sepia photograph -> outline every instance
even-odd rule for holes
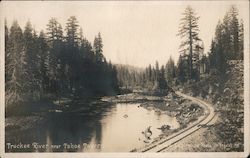
[[[86,158],[92,154],[96,157],[134,156],[141,157],[164,157],[168,156],[189,157],[193,154],[210,154],[210,157],[248,157],[249,151],[249,0],[240,1],[4,1],[0,2],[1,54],[1,124],[0,128],[1,148],[0,157],[19,157],[24,154],[28,157],[33,157],[32,152],[37,157],[52,157],[59,153],[65,155],[75,153]],[[42,153],[49,154],[41,156]]]

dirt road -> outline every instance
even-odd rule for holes
[[[215,115],[214,108],[210,104],[203,101],[197,98],[189,96],[180,92],[177,92],[175,93],[198,104],[205,109],[205,115],[198,120],[197,123],[194,124],[168,137],[154,144],[150,145],[147,147],[141,150],[141,152],[160,152],[172,145],[176,143],[186,137],[200,129],[202,126],[207,124],[213,119]]]

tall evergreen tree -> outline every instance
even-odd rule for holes
[[[68,65],[69,69],[68,73],[70,86],[70,90],[76,90],[79,85],[79,74],[76,72],[79,72],[80,61],[80,57],[78,44],[80,40],[79,33],[79,27],[78,22],[75,16],[71,16],[67,21],[66,28],[66,42],[65,40],[66,46],[67,49],[66,49]]]
[[[44,32],[42,31],[41,31],[38,38],[38,47],[39,60],[40,58],[39,63],[40,74],[41,84],[41,94],[42,94],[48,90],[49,80],[49,52],[49,47],[46,40],[46,36]]]
[[[92,49],[93,49],[91,43],[85,38],[83,38],[81,44],[80,51],[80,55],[81,55],[83,59],[87,59],[89,61],[93,62],[95,61],[95,57],[94,53]]]
[[[178,34],[183,40],[180,45],[180,52],[183,58],[182,60],[186,58],[188,59],[189,73],[190,80],[191,79],[193,79],[193,64],[194,60],[196,62],[198,61],[197,56],[199,56],[199,52],[195,51],[194,52],[195,47],[199,46],[199,42],[202,40],[199,37],[199,33],[198,22],[199,18],[196,14],[194,10],[194,9],[189,6],[185,9],[185,10],[183,14],[184,16],[181,20],[181,21]]]
[[[167,82],[165,76],[165,70],[163,65],[162,65],[159,73],[158,82],[159,88],[162,94],[165,92],[167,92],[168,88]]]
[[[78,22],[75,16],[71,16],[67,21],[66,26],[66,43],[67,43],[69,47],[78,47],[78,43],[80,39],[79,35],[81,34],[77,31],[79,31],[79,27]]]
[[[54,92],[58,92],[59,90],[59,79],[61,78],[63,69],[62,63],[65,59],[66,60],[67,56],[64,56],[63,51],[63,32],[61,24],[54,18],[52,18],[48,21],[50,22],[47,25],[47,37],[49,49],[49,53],[48,57],[49,59],[48,64],[49,72],[49,87],[50,91]]]
[[[94,40],[93,47],[95,52],[96,60],[97,63],[104,61],[105,61],[105,59],[102,53],[103,53],[103,45],[101,36],[100,31],[97,36],[97,38],[96,36]]]
[[[230,34],[232,46],[232,58],[235,59],[239,57],[240,56],[239,47],[239,26],[238,15],[238,11],[236,7],[235,6],[231,6],[231,7],[228,13],[230,18]]]
[[[166,78],[169,84],[172,83],[173,83],[174,77],[175,79],[175,65],[174,61],[171,56],[170,57],[167,63],[165,68],[166,72]]]
[[[151,65],[150,63],[148,69],[149,73],[148,80],[151,81],[153,80],[153,76],[152,78],[153,74]]]
[[[24,59],[24,55],[23,34],[21,29],[17,21],[14,21],[10,29],[9,37],[7,43],[5,43],[7,49],[6,53],[6,57],[5,61],[6,61],[5,69],[6,73],[5,82],[5,86],[6,106],[11,105],[17,103],[24,100],[24,95],[25,89],[24,91],[25,83],[25,75],[28,75],[25,69],[24,70],[24,66],[26,63]],[[4,33],[7,34],[7,32]]]
[[[215,59],[215,68],[221,73],[219,74],[224,74],[227,66],[226,57],[226,56],[228,52],[229,47],[228,46],[229,43],[225,42],[225,37],[223,33],[223,24],[220,24],[220,21],[216,28],[215,35],[215,40],[214,38],[215,44],[215,49],[214,47],[215,55],[214,53]],[[226,40],[227,42],[227,39]]]
[[[62,41],[63,39],[63,32],[61,24],[58,22],[56,18],[51,18],[49,21],[48,25],[47,23],[47,29],[46,27],[47,32],[47,36],[48,42],[50,45],[50,47],[52,47],[54,42],[57,41]]]
[[[157,81],[159,77],[160,69],[159,68],[159,64],[157,60],[155,63],[155,72],[154,77],[155,75],[155,81]]]
[[[239,54],[238,59],[243,60],[244,56],[244,27],[243,20],[241,20],[239,28]]]
[[[5,18],[5,24],[4,22],[5,30],[5,68],[8,68],[8,65],[10,65],[11,60],[8,60],[11,58],[7,58],[10,56],[10,48],[9,33],[9,29],[7,25],[7,21]],[[5,73],[5,80],[9,80],[11,77],[9,71],[6,70]]]
[[[188,60],[185,59],[185,57],[184,59],[182,55],[180,55],[178,60],[177,67],[177,73],[176,71],[177,75],[177,78],[180,83],[185,83],[183,82],[187,81],[188,73],[189,72],[188,65]]]
[[[31,93],[33,93],[33,89],[34,91],[36,85],[35,84],[36,82],[35,73],[37,69],[36,65],[37,59],[37,55],[35,51],[35,42],[33,36],[33,31],[32,26],[30,22],[29,20],[26,24],[23,34],[24,46],[25,59],[26,65],[25,63],[25,68],[30,76],[26,75],[26,88],[27,92],[31,91]]]

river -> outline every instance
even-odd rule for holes
[[[29,151],[52,152],[67,152],[71,151],[84,152],[128,152],[135,148],[138,148],[150,142],[160,134],[161,134],[161,130],[157,129],[163,125],[169,124],[172,129],[178,128],[179,125],[175,117],[171,117],[164,113],[140,107],[138,103],[131,103],[127,104],[123,103],[113,104],[114,105],[104,106],[100,105],[88,111],[83,111],[79,110],[71,113],[56,113],[50,116],[45,124],[37,128],[35,128],[12,135],[11,138],[7,138],[6,143],[16,144],[20,143],[25,144],[29,144],[32,146],[28,149],[16,150],[17,149],[8,150],[6,149],[7,152],[14,151]],[[152,135],[148,138],[141,132],[151,125]]]

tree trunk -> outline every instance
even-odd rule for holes
[[[192,39],[193,41],[192,37],[192,33],[191,22],[191,18],[190,16],[189,23],[189,38],[190,42],[189,40],[190,50],[189,54],[190,56],[190,63],[189,61],[190,65],[190,79],[192,79],[193,64],[192,60],[193,56],[193,50],[192,46],[193,42]]]

